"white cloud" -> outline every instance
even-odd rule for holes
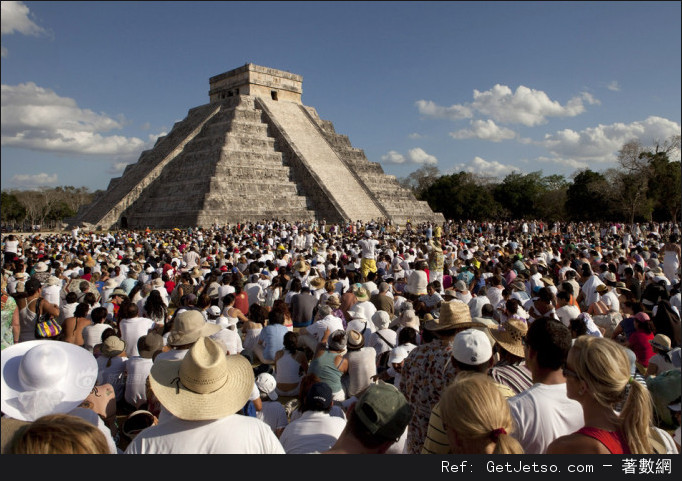
[[[469,107],[461,105],[454,105],[450,107],[443,107],[438,105],[431,101],[420,100],[416,102],[420,114],[429,117],[450,119],[451,120],[459,120],[473,117],[473,112]]]
[[[133,162],[127,162],[124,161],[120,162],[116,162],[112,164],[108,170],[109,173],[114,174],[122,174],[126,167],[127,166],[131,164]]]
[[[26,35],[38,36],[47,32],[44,29],[33,22],[30,18],[29,8],[23,2],[15,1],[2,1],[0,4],[0,34],[5,35],[12,34],[16,32]]]
[[[2,85],[2,117],[1,124],[2,134],[1,141],[2,145],[35,150],[64,153],[100,155],[129,155],[138,154],[146,145],[144,141],[138,138],[103,134],[114,129],[122,129],[125,119],[117,119],[85,109],[79,108],[74,99],[58,96],[54,91],[40,87],[30,82],[14,86]]]
[[[396,151],[391,150],[386,154],[381,157],[381,160],[386,163],[401,164],[405,163],[406,159],[403,155]]]
[[[408,135],[408,138],[411,139],[415,140],[422,139],[424,136],[418,133],[412,133]]]
[[[519,86],[514,93],[509,86],[496,84],[491,90],[481,92],[475,89],[473,93],[473,102],[466,104],[456,104],[449,107],[441,107],[431,101],[421,100],[416,102],[420,114],[431,117],[458,120],[466,118],[472,118],[474,111],[499,123],[518,124],[529,126],[534,126],[546,123],[548,117],[573,117],[585,112],[584,103],[593,104],[600,104],[599,100],[586,92],[572,98],[563,106],[557,101],[551,100],[545,92],[523,86]]]
[[[607,85],[607,89],[612,91],[616,91],[616,92],[621,90],[621,87],[620,87],[618,82],[614,80]]]
[[[680,133],[680,125],[675,122],[660,117],[652,116],[643,121],[633,122],[629,124],[617,123],[588,128],[578,132],[570,129],[565,129],[552,134],[547,134],[540,144],[547,148],[553,156],[554,161],[567,165],[571,162],[599,162],[603,163],[616,161],[618,152],[625,143],[633,139],[638,139],[645,146],[653,145],[655,141],[664,141],[672,136]]]
[[[438,163],[438,159],[434,156],[427,153],[422,148],[415,148],[408,150],[407,155],[405,155],[393,150],[382,156],[381,159],[384,163],[399,164],[403,164],[407,163],[414,164],[435,165]]]
[[[408,151],[407,158],[410,163],[430,165],[435,165],[439,162],[435,156],[426,153],[423,149],[419,148],[413,148]]]
[[[493,120],[489,119],[487,120],[475,120],[470,122],[471,128],[469,129],[463,129],[455,132],[451,132],[449,135],[456,139],[466,139],[475,138],[495,142],[499,142],[503,140],[507,140],[514,139],[517,135],[513,130],[497,126]]]
[[[564,107],[559,102],[551,100],[545,92],[523,86],[519,86],[514,93],[508,86],[496,84],[492,89],[484,92],[474,91],[474,101],[472,105],[477,111],[492,118],[498,122],[507,123],[518,123],[528,126],[533,126],[545,123],[548,117],[573,117],[584,112],[583,99],[593,104],[594,100],[591,96],[585,97],[585,94],[570,99]]]
[[[467,164],[460,164],[456,166],[448,171],[449,174],[458,173],[462,171],[482,175],[501,178],[515,171],[521,172],[519,168],[511,165],[505,165],[495,161],[487,161],[480,157],[476,156],[472,161]]]
[[[26,175],[14,175],[11,179],[11,184],[18,188],[27,189],[33,189],[45,186],[56,186],[58,179],[58,175],[56,174],[38,173],[40,174]]]
[[[590,167],[590,163],[576,160],[570,158],[552,157],[548,157],[542,156],[535,159],[539,162],[552,163],[560,165],[569,167],[576,170],[580,169],[584,169]]]

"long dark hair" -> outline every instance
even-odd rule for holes
[[[159,291],[155,289],[151,291],[146,299],[144,306],[145,312],[147,316],[152,315],[158,318],[163,317],[165,318],[167,312],[167,308]]]

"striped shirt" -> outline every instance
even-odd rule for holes
[[[490,370],[489,374],[495,382],[507,386],[517,395],[522,392],[533,386],[532,375],[524,360],[517,364],[510,364],[502,360]]]

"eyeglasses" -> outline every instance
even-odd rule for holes
[[[580,379],[577,373],[565,367],[562,370],[564,377],[573,377],[577,379]]]

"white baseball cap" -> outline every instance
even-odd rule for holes
[[[453,356],[458,362],[472,366],[481,364],[490,360],[493,354],[491,344],[489,338],[482,330],[476,329],[466,329],[455,336],[453,343]]]
[[[274,401],[278,399],[278,396],[275,390],[277,385],[275,378],[271,374],[267,373],[262,373],[257,376],[255,381],[258,388],[261,393],[267,394],[270,399]]]

